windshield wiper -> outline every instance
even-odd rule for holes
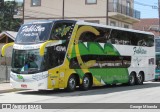
[[[20,69],[22,68],[12,68],[11,71],[18,73],[20,73]]]

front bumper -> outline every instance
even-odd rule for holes
[[[10,83],[13,88],[20,89],[25,89],[40,90],[44,90],[48,89],[48,72],[44,72],[35,74],[31,74],[23,75],[16,74],[12,72],[11,71],[10,78]],[[20,76],[22,78],[17,78]],[[43,77],[44,76],[46,77]]]

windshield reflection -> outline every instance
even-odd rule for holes
[[[16,73],[20,73],[24,74],[35,73],[40,72],[45,70],[45,58],[44,60],[45,54],[42,58],[39,54],[39,50],[26,50],[28,51],[24,50],[13,50],[12,61],[12,71]]]

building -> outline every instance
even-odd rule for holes
[[[140,22],[138,22],[133,25],[133,29],[139,30],[146,31],[154,33],[154,34],[157,38],[160,34],[159,23],[159,19],[157,18],[147,18],[145,19],[141,19]]]
[[[7,43],[14,42],[15,38],[16,38],[17,32],[9,31],[2,31],[4,32],[0,33],[0,50],[3,46],[4,45]],[[12,47],[9,47],[6,53],[7,55],[6,54],[7,58],[6,56],[7,64],[8,65],[12,64],[11,63],[12,49]],[[5,63],[5,58],[4,57],[0,57],[0,65],[5,65],[6,61]],[[1,56],[1,51],[0,54]]]
[[[135,10],[134,7],[134,0],[24,0],[24,22],[27,22],[32,20],[45,19],[73,19],[84,20],[89,22],[93,22],[97,23],[106,24],[114,26],[129,28],[132,28],[133,24],[134,23],[139,22],[140,16],[140,12]]]
[[[6,57],[1,57],[0,55],[0,83],[5,80],[7,80],[5,81],[9,80],[10,72],[11,68],[10,64],[11,66],[11,61],[12,51],[13,47],[9,47],[7,50],[6,55]],[[14,42],[15,38],[17,34],[17,32],[9,31],[2,31],[4,32],[0,33],[0,49],[1,49],[3,45],[7,43]],[[1,56],[1,51],[0,54]]]

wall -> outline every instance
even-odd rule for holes
[[[5,58],[0,56],[0,83],[1,83],[6,80],[6,69],[5,62]],[[11,66],[11,61],[12,51],[13,47],[9,47],[6,52],[6,58],[8,67],[7,72],[8,76],[7,80],[9,80],[9,78],[10,74],[9,76],[11,67],[10,64]],[[0,49],[1,49],[4,44],[0,44]],[[0,54],[1,56],[1,51]]]
[[[7,68],[7,72],[6,71],[6,66],[4,66],[0,65],[0,83],[3,83],[1,82],[6,81],[6,77],[7,76],[7,80],[9,80],[11,67],[9,65]],[[7,75],[5,74],[7,73],[8,74]]]

